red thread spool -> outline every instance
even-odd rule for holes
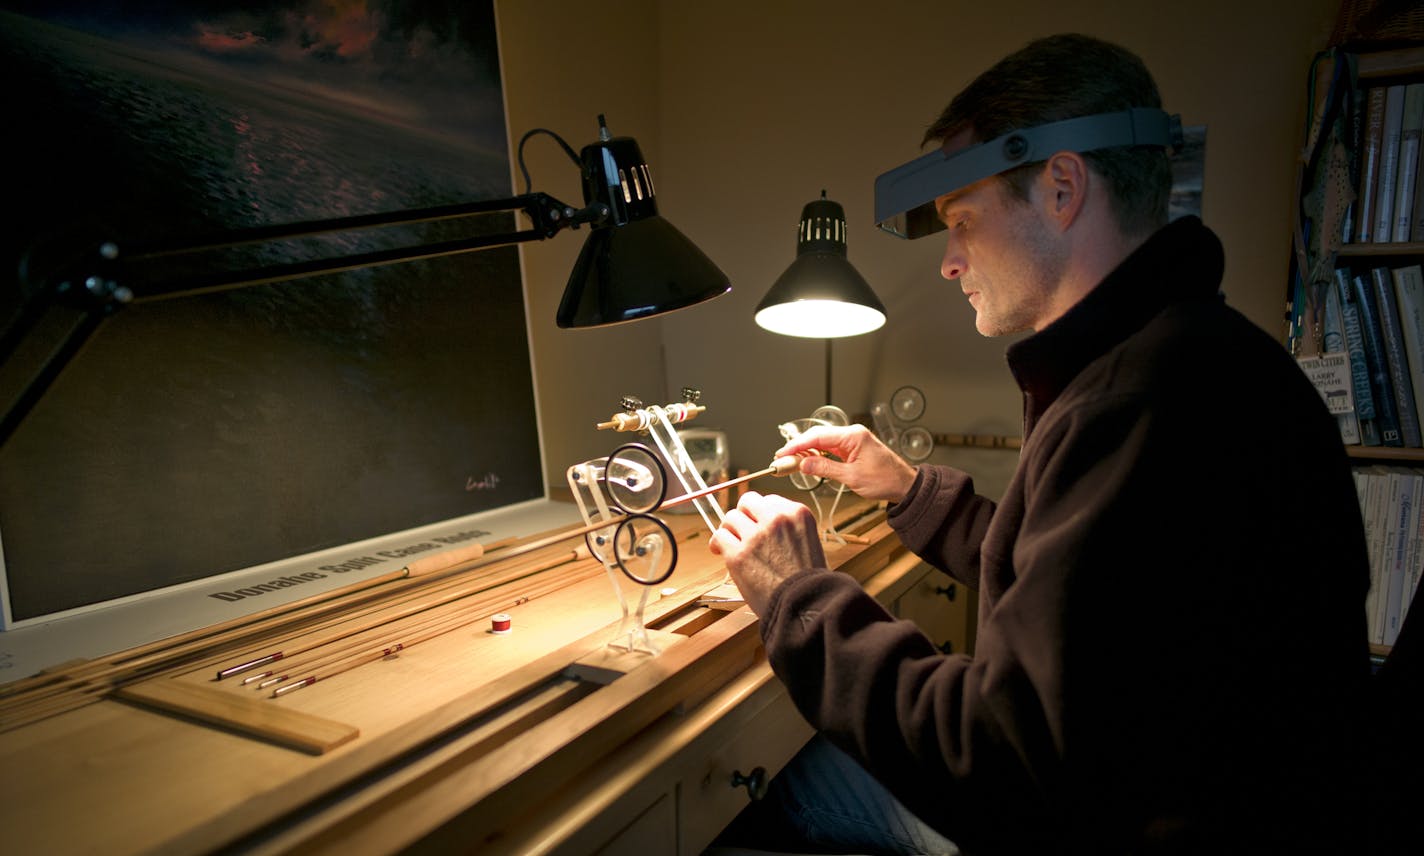
[[[491,616],[491,632],[500,635],[511,633],[512,621],[511,616],[507,614],[502,613]]]

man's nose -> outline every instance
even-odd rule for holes
[[[958,279],[966,271],[967,265],[960,244],[951,237],[947,242],[941,265],[941,275],[948,280]]]

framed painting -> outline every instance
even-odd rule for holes
[[[104,320],[0,449],[0,547],[5,627],[39,621],[169,587],[545,497],[521,273],[516,249],[505,248],[147,302],[138,301]],[[252,2],[125,4],[48,0],[0,3],[0,55],[9,102],[12,175],[3,248],[15,274],[0,297],[0,324],[13,325],[28,291],[101,241],[124,249],[265,225],[410,209],[511,196],[509,155],[492,0],[456,4]],[[335,234],[226,249],[186,263],[197,273],[444,238],[456,226],[433,222],[371,235]],[[56,309],[35,326],[25,348],[40,355],[73,320]],[[0,371],[0,393],[13,395],[26,359]],[[474,228],[507,231],[514,215],[501,214]]]

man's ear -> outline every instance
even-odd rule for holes
[[[1092,179],[1086,160],[1081,154],[1073,152],[1058,152],[1048,159],[1040,175],[1044,183],[1045,199],[1044,212],[1051,219],[1059,223],[1060,228],[1066,229],[1076,220],[1084,208]]]

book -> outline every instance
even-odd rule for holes
[[[1350,90],[1344,131],[1347,159],[1347,176],[1350,188],[1357,191],[1360,186],[1361,153],[1364,137],[1366,102],[1366,89],[1355,88]],[[1352,195],[1342,223],[1341,244],[1353,242],[1356,232],[1356,226],[1359,216],[1360,200],[1358,191]]]
[[[1415,195],[1410,240],[1416,242],[1424,242],[1424,180],[1416,179]],[[1424,137],[1421,137],[1421,148],[1424,149]],[[1421,159],[1424,159],[1424,154],[1421,154]]]
[[[1382,623],[1382,643],[1388,645],[1393,645],[1398,636],[1403,614],[1404,581],[1408,570],[1408,554],[1411,535],[1418,528],[1418,492],[1424,479],[1415,470],[1404,467],[1390,467],[1391,489],[1394,494],[1391,500],[1391,519],[1383,571],[1384,587],[1382,591],[1385,601]]]
[[[1420,447],[1424,442],[1421,438],[1421,426],[1417,411],[1414,385],[1406,358],[1400,311],[1397,304],[1392,271],[1386,267],[1377,267],[1369,271],[1375,298],[1386,364],[1394,397],[1402,444],[1408,447]]]
[[[1335,289],[1340,301],[1342,326],[1345,334],[1346,349],[1350,361],[1354,407],[1360,430],[1360,444],[1367,446],[1381,446],[1382,441],[1373,400],[1371,377],[1364,350],[1360,315],[1353,292],[1351,274],[1348,268],[1337,268],[1334,272]]]
[[[1393,207],[1397,187],[1405,86],[1401,84],[1385,86],[1385,102],[1382,124],[1378,182],[1375,193],[1376,203],[1373,231],[1373,242],[1390,242],[1393,235]]]
[[[1370,577],[1370,585],[1365,604],[1369,642],[1382,644],[1383,630],[1379,623],[1382,614],[1381,593],[1385,587],[1382,573],[1385,536],[1384,530],[1388,504],[1387,493],[1389,476],[1375,467],[1369,467],[1361,471],[1365,484],[1365,496],[1363,517],[1366,539]]]
[[[1424,124],[1424,82],[1406,84],[1404,93],[1400,137],[1398,175],[1394,206],[1394,222],[1391,240],[1395,242],[1408,242],[1411,236],[1421,142],[1421,128]]]
[[[1409,468],[1409,472],[1415,477],[1414,507],[1409,521],[1404,544],[1404,564],[1401,587],[1401,594],[1398,625],[1402,627],[1413,598],[1421,573],[1424,569],[1424,544],[1420,541],[1424,533],[1424,471],[1417,468]]]
[[[1287,351],[1294,357],[1299,357],[1302,353],[1302,337],[1305,331],[1305,312],[1306,302],[1304,285],[1293,255],[1290,267],[1290,276],[1283,318],[1285,325],[1285,340]]]
[[[1333,287],[1324,290],[1324,302],[1322,328],[1323,350],[1327,353],[1345,352],[1349,357],[1349,347],[1345,336],[1339,292]],[[1336,414],[1342,442],[1347,445],[1358,445],[1362,443],[1362,438],[1357,410],[1352,408],[1349,412]],[[1351,360],[1351,394],[1353,399],[1356,384],[1353,360]]]
[[[1415,396],[1416,413],[1421,425],[1424,426],[1424,271],[1419,264],[1414,264],[1393,269],[1394,288],[1404,342],[1404,349]]]
[[[1355,235],[1355,242],[1366,243],[1374,241],[1375,194],[1379,178],[1379,165],[1383,142],[1383,129],[1386,91],[1384,87],[1370,87],[1365,91],[1363,137],[1360,152],[1359,179],[1357,190],[1358,208],[1356,214],[1357,229]]]
[[[1416,503],[1419,511],[1419,518],[1411,535],[1407,568],[1404,580],[1404,590],[1402,596],[1401,627],[1417,593],[1421,579],[1424,575],[1424,497],[1419,497]]]
[[[1362,342],[1368,370],[1372,398],[1382,446],[1403,446],[1394,394],[1391,385],[1387,360],[1384,350],[1383,335],[1370,275],[1351,277],[1351,290],[1359,317]]]

